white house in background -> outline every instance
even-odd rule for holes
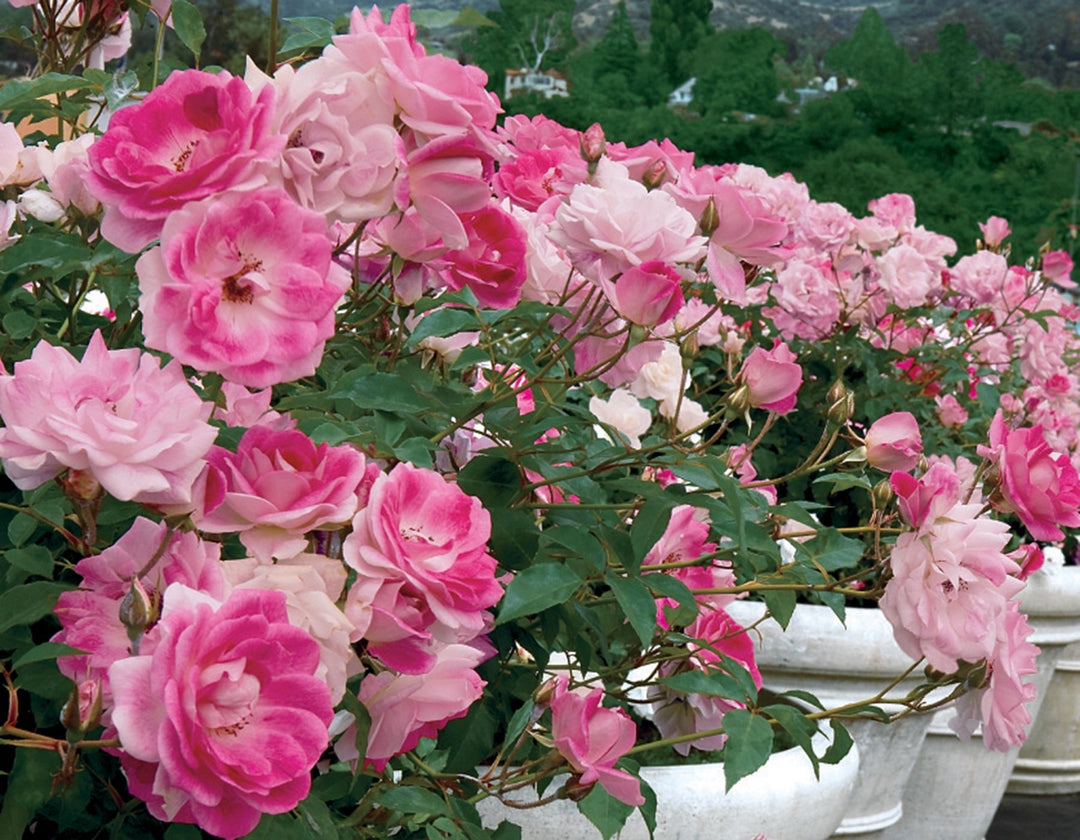
[[[682,84],[669,94],[668,101],[668,106],[673,107],[679,106],[684,107],[689,107],[693,97],[693,88],[697,79],[693,77]]]
[[[547,99],[558,96],[564,97],[569,96],[567,79],[562,74],[555,70],[546,71],[523,69],[506,69],[505,74],[505,81],[504,98],[508,99],[518,93],[535,92]]]

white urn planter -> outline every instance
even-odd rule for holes
[[[761,769],[742,779],[726,792],[723,764],[693,764],[641,767],[640,776],[657,792],[657,825],[654,840],[751,840],[762,834],[771,840],[826,840],[840,822],[858,774],[858,747],[836,765],[820,764],[820,778],[815,778],[811,763],[802,749],[797,747],[774,754]],[[476,805],[486,826],[494,827],[504,818],[522,827],[522,840],[587,840],[600,834],[570,800],[558,800],[533,809],[514,809],[491,797]],[[618,840],[649,840],[649,833],[639,812],[635,811],[617,836]],[[827,739],[819,735],[814,743],[819,755],[827,746]],[[520,801],[528,801],[535,793],[522,791],[511,794]],[[550,789],[554,791],[563,780],[557,778]]]
[[[845,624],[826,606],[798,604],[785,631],[772,618],[759,624],[754,632],[760,636],[754,650],[765,687],[778,691],[801,690],[811,692],[829,708],[874,697],[914,664],[912,659],[896,644],[890,623],[877,608],[847,608]],[[930,715],[910,715],[887,725],[870,719],[845,723],[860,751],[860,774],[834,837],[875,838],[901,818],[903,788],[917,758],[930,722]],[[727,608],[734,619],[746,627],[764,616],[764,604],[740,600]],[[889,696],[900,697],[920,682],[920,671],[891,690]],[[883,705],[885,711],[896,712],[900,707]]]
[[[887,840],[911,840],[915,838],[933,838],[937,840],[982,840],[991,823],[1021,752],[1020,747],[1003,753],[985,748],[978,733],[965,743],[947,725],[955,713],[950,707],[936,713],[913,773],[904,792],[904,816],[884,834]],[[1058,569],[1048,568],[1033,574],[1021,596],[1022,607],[1034,631],[1028,639],[1040,648],[1036,672],[1027,679],[1036,686],[1036,697],[1028,706],[1032,720],[1028,732],[1037,721],[1056,664],[1067,645],[1080,640],[1080,575],[1061,576]]]

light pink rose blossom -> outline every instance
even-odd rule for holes
[[[652,415],[635,396],[625,389],[620,388],[613,391],[607,400],[594,396],[590,399],[589,410],[601,423],[612,427],[626,438],[626,442],[631,448],[638,449],[641,445],[640,437],[647,433],[652,423]]]
[[[904,309],[926,305],[941,291],[941,277],[917,249],[907,244],[898,244],[878,258],[877,265],[880,272],[878,284],[889,301]]]
[[[134,254],[159,235],[166,216],[189,202],[197,201],[229,189],[248,189],[265,183],[265,164],[281,152],[286,138],[271,131],[273,92],[268,87],[256,98],[243,80],[224,72],[214,74],[194,69],[175,73],[138,103],[113,113],[108,129],[89,149],[88,188],[105,206],[101,235],[121,249]]]
[[[640,806],[645,802],[637,779],[625,771],[615,769],[615,764],[634,744],[636,737],[636,725],[624,711],[600,706],[605,691],[600,687],[588,692],[584,689],[568,690],[568,676],[564,673],[557,679],[551,704],[552,716],[552,739],[557,750],[580,776],[579,784],[586,786],[597,783],[611,796],[629,805]]]
[[[316,529],[339,527],[351,521],[379,470],[357,449],[348,445],[317,444],[299,430],[281,430],[255,425],[243,434],[235,453],[215,445],[207,457],[208,467],[197,483],[197,507],[192,516],[198,528],[208,533],[239,532],[240,540],[252,554],[267,563],[274,557],[286,559],[302,552],[307,544],[307,534]]]
[[[357,628],[356,637],[368,640],[368,651],[390,667],[404,673],[423,673],[433,665],[435,643],[467,643],[486,630],[491,620],[488,610],[500,600],[503,590],[496,578],[496,561],[487,551],[491,518],[479,501],[434,472],[402,462],[374,482],[366,506],[355,515],[352,531],[343,543],[343,559],[358,575],[346,598],[345,613]]]
[[[230,192],[187,206],[167,218],[161,233],[162,244],[145,253],[137,262],[146,343],[202,371],[215,371],[234,382],[259,388],[312,375],[319,364],[326,340],[333,335],[335,308],[351,281],[348,272],[332,260],[333,244],[321,215],[296,205],[280,188],[266,188],[246,193]]]
[[[629,268],[613,280],[602,280],[601,284],[612,306],[619,315],[631,323],[650,327],[667,322],[676,315],[684,301],[682,290],[682,275],[667,263],[650,260]]]
[[[980,304],[988,304],[1000,298],[1003,292],[1009,267],[1004,255],[985,250],[961,258],[949,273],[949,291],[964,295]]]
[[[7,476],[22,489],[32,489],[68,469],[90,472],[106,491],[120,500],[155,504],[188,504],[191,497],[191,487],[217,434],[207,422],[213,406],[201,400],[188,383],[178,361],[173,360],[162,369],[158,359],[135,348],[108,351],[100,332],[95,332],[80,362],[65,349],[40,342],[29,359],[14,364],[14,374],[0,374],[0,415],[5,425],[0,431],[0,454]]]
[[[319,663],[319,646],[307,632],[289,623],[285,593],[262,590],[235,590],[223,603],[176,583],[167,589],[154,653],[128,657],[113,664],[108,673],[114,693],[112,720],[122,748],[121,758],[132,794],[145,801],[152,816],[166,822],[194,823],[216,836],[232,840],[253,831],[262,814],[287,813],[308,795],[312,770],[328,743],[328,726],[334,714],[326,684],[313,675]]]
[[[897,470],[890,477],[890,484],[897,496],[897,504],[905,521],[918,532],[931,525],[959,503],[962,490],[962,480],[956,468],[948,460],[937,460],[932,462],[926,472],[919,478]]]
[[[991,423],[989,447],[979,446],[979,454],[989,459],[997,468],[1000,478],[1000,498],[990,497],[996,509],[1017,514],[1034,539],[1045,541],[1056,541],[1065,538],[1060,526],[1080,527],[1080,477],[1066,455],[1054,452],[1046,441],[1042,428],[1037,426],[1010,430],[1006,426],[1000,408]]]
[[[102,680],[106,699],[111,696],[106,673],[112,663],[129,655],[132,640],[120,619],[120,606],[131,587],[131,581],[137,577],[150,599],[159,598],[167,585],[180,583],[217,598],[224,598],[226,586],[220,555],[220,545],[203,541],[193,532],[174,532],[170,535],[165,524],[139,517],[115,543],[98,554],[80,559],[74,570],[83,577],[79,588],[61,593],[54,611],[63,628],[52,638],[87,653],[60,657],[56,661],[61,672],[74,680],[92,678]],[[148,626],[141,651],[147,653],[152,650],[156,638]],[[155,563],[150,563],[167,539],[164,549]]]
[[[890,413],[879,418],[872,423],[866,434],[865,441],[867,461],[871,466],[886,472],[910,470],[915,467],[922,452],[922,440],[918,424],[913,414],[905,411]]]
[[[907,233],[915,226],[916,218],[914,201],[910,195],[899,193],[891,193],[873,200],[868,203],[868,208],[874,216],[900,233]]]
[[[987,247],[991,248],[995,248],[1001,244],[1010,234],[1011,230],[1007,219],[992,215],[987,219],[985,223],[981,222],[978,225],[983,235],[984,241]]]
[[[776,341],[772,349],[766,350],[759,346],[754,347],[744,361],[736,381],[747,388],[749,405],[784,414],[793,410],[796,404],[798,391],[802,384],[803,372],[801,366],[796,362],[797,357],[784,342]]]
[[[1067,252],[1060,250],[1053,250],[1043,255],[1041,269],[1043,276],[1062,288],[1074,288],[1078,285],[1070,277],[1075,264]]]
[[[936,412],[939,419],[942,424],[949,427],[956,427],[963,426],[968,420],[968,412],[952,394],[935,396],[935,402],[937,407]]]
[[[272,389],[268,387],[253,393],[243,386],[233,382],[226,381],[222,383],[221,392],[225,402],[225,407],[215,407],[214,418],[234,427],[245,428],[257,425],[264,425],[278,430],[296,428],[296,422],[287,414],[282,414],[270,408],[272,397]]]
[[[785,337],[820,338],[832,332],[841,315],[842,307],[841,289],[836,277],[827,261],[817,260],[808,261],[799,259],[790,261],[777,272],[775,280],[768,289],[777,306],[763,308],[763,313],[772,320]]]

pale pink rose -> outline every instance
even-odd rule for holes
[[[526,232],[511,214],[494,204],[490,204],[480,210],[463,215],[461,220],[467,232],[469,243],[465,248],[446,251],[440,260],[438,274],[448,287],[455,291],[467,287],[474,293],[480,306],[487,308],[511,309],[521,298],[521,291],[526,279],[525,255],[527,240]]]
[[[758,474],[753,464],[746,444],[740,444],[729,448],[724,458],[728,466],[734,473],[741,484],[746,485],[756,481]],[[753,488],[764,496],[769,503],[773,505],[777,504],[777,491],[775,485],[764,485]]]
[[[890,302],[904,309],[925,305],[941,292],[941,282],[940,277],[919,251],[907,244],[900,244],[891,248],[877,259],[877,266],[880,273],[878,284]]]
[[[778,176],[772,176],[763,168],[748,164],[726,164],[719,167],[723,175],[745,190],[758,197],[764,204],[767,212],[791,224],[802,215],[804,209],[810,200],[808,188],[789,173],[783,173]]]
[[[88,133],[69,141],[60,142],[52,151],[43,146],[36,148],[38,165],[53,197],[62,205],[74,207],[84,214],[89,215],[98,211],[100,204],[87,187],[87,174],[89,170],[89,150],[95,140],[96,135]]]
[[[550,233],[553,240],[564,249],[574,266],[595,281],[607,279],[631,267],[650,260],[693,263],[705,255],[705,239],[697,234],[697,219],[677,205],[671,195],[659,190],[649,190],[641,183],[630,179],[625,168],[603,157],[597,168],[594,183],[576,185],[568,198],[558,209]]]
[[[1008,555],[1017,562],[1019,568],[1016,575],[1020,580],[1026,580],[1035,572],[1043,567],[1046,558],[1040,545],[1034,542],[1023,544]]]
[[[527,232],[527,245],[525,258],[526,280],[522,288],[522,297],[527,300],[536,300],[551,304],[565,304],[574,312],[584,297],[586,288],[591,286],[587,280],[574,272],[561,249],[549,239],[547,225],[539,220],[536,214],[528,213],[520,210],[515,210],[515,216]]]
[[[626,442],[631,448],[638,449],[641,445],[640,437],[647,433],[652,423],[652,414],[641,405],[640,401],[628,391],[620,388],[613,391],[607,401],[595,395],[590,399],[589,410],[602,424],[612,427],[626,438]]]
[[[271,131],[273,92],[267,87],[256,99],[243,80],[224,72],[214,74],[197,70],[175,72],[140,102],[113,113],[107,130],[89,149],[88,188],[106,206],[101,228],[104,237],[121,249],[134,254],[159,235],[167,215],[189,202],[197,201],[229,189],[248,189],[265,183],[265,164],[279,154],[286,138]]]
[[[23,140],[15,125],[9,122],[0,122],[0,186],[25,185],[37,180],[38,169],[36,159],[39,153],[32,148],[28,149],[24,148]]]
[[[987,662],[987,677],[983,686],[960,697],[956,705],[957,716],[950,721],[950,727],[966,741],[981,723],[984,746],[1006,752],[1022,745],[1026,738],[1026,728],[1032,718],[1026,706],[1036,697],[1036,684],[1023,678],[1037,673],[1036,660],[1040,648],[1026,640],[1032,631],[1017,601],[1010,601],[1007,612],[997,626],[995,647]]]
[[[415,748],[421,738],[434,738],[449,721],[464,716],[472,704],[479,699],[486,684],[474,669],[495,652],[479,639],[475,645],[453,644],[439,647],[430,670],[422,674],[398,674],[388,670],[364,676],[360,686],[359,699],[372,718],[363,763],[380,773],[390,758]],[[355,747],[355,727],[349,727],[335,743],[335,750],[339,760],[356,761],[360,758]]]
[[[1048,380],[1057,375],[1066,375],[1069,371],[1069,365],[1065,360],[1066,351],[1074,350],[1076,343],[1076,334],[1072,326],[1062,318],[1054,316],[1045,317],[1045,326],[1034,319],[1026,319],[1021,323],[1018,338],[1020,342],[1019,352],[1022,376],[1029,381]]]
[[[239,533],[241,541],[252,554],[267,563],[273,557],[288,558],[302,552],[307,544],[307,534],[316,529],[343,526],[356,512],[378,469],[357,449],[348,445],[316,444],[299,430],[278,430],[264,426],[253,426],[244,433],[235,453],[215,446],[207,456],[208,467],[196,486],[197,506],[192,516],[198,528],[209,533]]]
[[[759,346],[754,347],[744,361],[736,381],[747,388],[749,405],[784,414],[793,410],[797,400],[797,393],[802,384],[803,372],[801,366],[796,362],[797,357],[784,342],[777,340],[769,351]]]
[[[564,672],[557,679],[551,704],[552,716],[552,739],[557,750],[580,776],[578,783],[585,787],[598,782],[609,795],[629,805],[640,806],[646,801],[641,793],[639,780],[626,772],[615,769],[615,764],[634,744],[636,737],[636,725],[623,710],[602,707],[603,689],[599,687],[588,692],[584,689],[568,690],[568,677]]]
[[[890,413],[879,418],[872,423],[865,436],[866,458],[869,465],[885,472],[910,470],[915,467],[922,452],[922,440],[918,424],[913,414],[905,411]]]
[[[381,97],[375,78],[345,69],[333,62],[315,60],[295,70],[289,64],[282,65],[270,80],[249,64],[247,78],[257,93],[264,83],[274,87],[276,102],[274,131],[288,137],[286,145],[268,176],[272,183],[281,184],[296,202],[323,215],[328,220],[354,224],[388,214],[394,207],[394,181],[405,165],[405,148],[393,124],[394,103]]]
[[[661,415],[674,420],[678,432],[686,434],[699,429],[709,422],[710,414],[699,402],[684,396],[673,403],[666,401],[661,402],[659,409]]]
[[[227,381],[222,383],[221,392],[225,402],[225,407],[215,407],[214,418],[232,427],[246,428],[257,425],[261,425],[280,430],[296,427],[296,422],[287,414],[282,414],[270,408],[272,397],[272,389],[268,387],[253,393],[243,386],[233,382]]]
[[[916,218],[914,201],[910,195],[899,193],[892,193],[873,200],[868,203],[868,208],[874,216],[900,233],[907,233],[915,226]]]
[[[769,292],[777,305],[763,309],[763,313],[770,318],[786,337],[820,338],[832,332],[841,314],[842,306],[841,291],[836,277],[827,261],[792,260],[777,272],[775,280],[769,287]]]
[[[222,564],[224,576],[231,589],[261,589],[279,591],[286,593],[286,609],[290,623],[305,630],[319,643],[321,661],[313,674],[328,685],[332,704],[337,704],[345,694],[347,678],[362,671],[362,667],[350,641],[354,628],[335,603],[344,591],[346,580],[345,569],[339,561],[316,554],[301,554],[288,560],[268,564],[253,558],[230,560]]]
[[[0,204],[0,251],[14,244],[20,238],[18,234],[12,235],[11,228],[18,214],[16,201],[8,200]]]
[[[64,217],[64,207],[49,192],[31,187],[21,192],[17,203],[19,212],[22,216],[29,217],[48,223],[56,222]]]
[[[207,422],[213,405],[203,402],[189,385],[177,360],[160,369],[158,358],[134,348],[109,351],[99,332],[95,332],[81,361],[77,361],[66,349],[39,342],[30,359],[15,363],[13,375],[0,374],[0,416],[6,426],[0,430],[0,454],[8,477],[21,489],[32,489],[60,474],[65,468],[91,473],[107,492],[119,499],[150,504],[188,504],[192,486],[218,433]]]
[[[692,654],[687,661],[692,668],[706,673],[718,669],[721,655],[734,660],[746,668],[756,686],[761,688],[762,680],[755,661],[752,638],[721,608],[705,608],[684,633],[697,640],[688,644]],[[731,710],[745,707],[742,702],[728,698],[692,693],[686,694],[655,684],[648,689],[653,720],[664,739],[722,728],[724,715]],[[721,750],[726,740],[725,733],[716,733],[672,746],[680,755],[687,755],[692,747],[704,750]],[[660,667],[660,676],[669,676],[676,672],[674,662],[669,662]]]
[[[645,182],[648,178],[664,183],[681,180],[694,169],[694,153],[679,149],[667,138],[660,141],[651,139],[640,145],[627,147],[623,142],[608,142],[605,146],[605,152],[608,157],[626,167],[631,178]]]
[[[309,794],[312,770],[326,747],[333,710],[326,684],[313,675],[319,663],[319,646],[307,632],[289,623],[285,593],[262,590],[235,590],[223,603],[176,583],[167,590],[153,654],[128,657],[113,664],[108,673],[115,701],[112,717],[130,792],[145,801],[152,816],[166,822],[194,823],[214,835],[231,840],[252,832],[263,813],[286,813]]]
[[[1062,288],[1075,288],[1077,284],[1070,276],[1074,266],[1073,261],[1066,251],[1054,250],[1043,255],[1041,266],[1041,270],[1044,277]]]
[[[1000,408],[991,423],[988,447],[980,446],[978,452],[998,468],[1000,497],[992,496],[991,503],[996,509],[1017,514],[1034,539],[1044,541],[1056,541],[1065,538],[1060,526],[1080,527],[1080,477],[1066,455],[1054,452],[1046,441],[1042,428],[1038,426],[1010,430],[1006,426]]]
[[[216,598],[225,597],[226,585],[220,558],[220,545],[203,541],[194,533],[177,531],[168,536],[167,525],[139,517],[115,543],[98,554],[82,558],[74,569],[83,577],[79,588],[61,593],[54,611],[62,629],[51,639],[87,652],[83,654],[59,657],[56,663],[63,674],[75,680],[90,678],[101,680],[106,699],[112,696],[106,672],[111,664],[129,655],[132,642],[120,617],[120,607],[136,575],[151,600],[159,598],[168,584],[180,583]],[[143,638],[142,652],[150,653],[155,639],[152,625],[146,628],[149,635]],[[156,562],[150,563],[167,538],[165,548]]]
[[[701,560],[702,556],[716,552],[717,544],[709,540],[709,524],[701,518],[702,510],[689,505],[678,505],[672,511],[668,524],[660,538],[643,559],[643,567],[677,564],[672,568],[664,569],[664,572],[680,580],[692,589],[707,589],[734,586],[735,580],[732,568],[714,559]],[[735,599],[735,595],[723,594],[695,595],[696,600],[710,609],[721,609]],[[665,609],[676,604],[672,599],[657,599],[657,620],[661,627],[670,628]]]
[[[638,325],[653,326],[669,321],[678,312],[684,301],[682,291],[682,275],[667,263],[650,260],[629,268],[623,272],[613,281],[604,279],[601,283],[613,308],[624,319]]]
[[[642,365],[630,387],[631,393],[640,398],[652,398],[667,407],[666,416],[672,416],[675,407],[686,388],[686,375],[679,346],[674,341],[663,341],[659,358]]]
[[[578,341],[574,348],[575,371],[580,375],[591,375],[613,388],[632,383],[631,391],[637,396],[649,396],[646,390],[635,384],[646,366],[660,360],[664,353],[664,349],[670,342],[651,340],[638,343],[626,350],[625,337],[621,335],[610,338],[590,335]]]
[[[281,188],[266,188],[246,193],[230,192],[185,207],[167,218],[161,233],[162,244],[146,252],[136,263],[147,346],[166,352],[199,370],[218,372],[231,381],[259,388],[312,375],[319,364],[326,340],[334,334],[335,308],[351,281],[348,272],[332,260],[333,242],[328,235],[323,217],[294,203]]]
[[[988,248],[995,248],[1001,244],[1005,238],[1009,236],[1011,232],[1008,221],[1004,218],[992,215],[987,219],[985,223],[981,222],[978,225],[983,235],[984,242]]]
[[[346,597],[345,613],[357,627],[356,637],[368,640],[368,651],[397,671],[420,674],[432,666],[434,643],[466,643],[485,631],[491,619],[488,610],[500,600],[503,590],[496,578],[496,561],[487,551],[491,519],[479,501],[432,471],[401,462],[373,483],[367,505],[355,515],[352,531],[343,543],[343,559],[359,576]]]
[[[960,505],[950,508],[943,517],[925,525],[919,533],[901,533],[890,555],[892,574],[879,605],[893,627],[895,639],[904,651],[916,659],[924,657],[932,667],[947,674],[957,671],[959,659],[974,663],[992,654],[997,625],[1004,617],[1007,602],[1025,586],[1013,575],[1017,564],[1003,551],[1011,536],[1008,524],[979,515],[980,504]]]
[[[939,419],[942,424],[949,427],[957,427],[962,426],[968,421],[968,412],[952,394],[934,396],[937,407],[936,412]]]
[[[918,479],[906,473],[897,471],[890,476],[890,484],[897,496],[897,503],[906,522],[917,531],[930,526],[959,502],[962,490],[962,480],[956,468],[948,460],[934,460],[926,472]]]
[[[1008,270],[1007,260],[1001,255],[986,249],[960,259],[949,273],[949,290],[965,296],[980,304],[988,304],[1001,296],[1005,283]]]
[[[811,243],[830,252],[835,252],[850,241],[855,231],[855,220],[849,211],[841,205],[833,202],[819,202],[811,201],[804,210],[799,220],[799,233]]]

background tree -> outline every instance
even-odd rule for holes
[[[649,32],[650,39],[649,56],[652,63],[657,66],[672,88],[684,83],[692,74],[689,60],[697,46],[713,29],[710,20],[713,0],[651,0]]]
[[[786,51],[786,44],[762,28],[718,31],[702,41],[693,57],[692,74],[697,80],[694,87],[694,109],[705,115],[726,113],[735,110],[765,115],[781,115],[783,110],[776,100],[781,89],[773,59]]]

